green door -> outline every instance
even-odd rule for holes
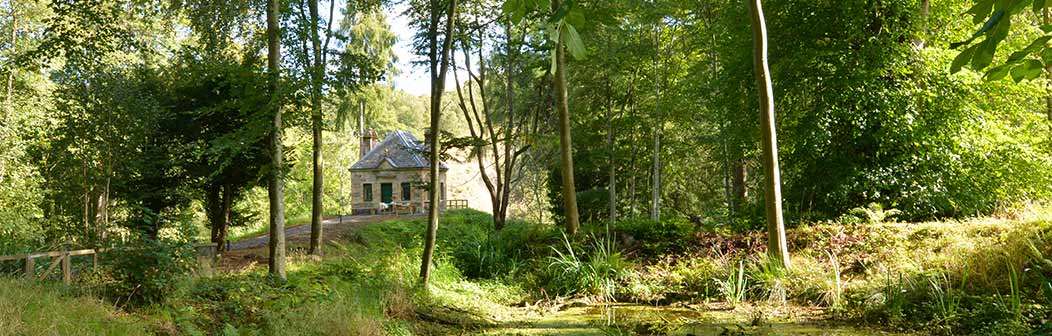
[[[381,202],[386,203],[390,203],[392,202],[393,192],[392,184],[390,183],[382,183],[381,186]]]

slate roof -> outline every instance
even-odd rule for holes
[[[351,170],[369,170],[380,169],[382,163],[386,162],[394,169],[416,169],[429,168],[430,165],[424,154],[426,154],[424,144],[416,139],[410,132],[402,130],[396,130],[389,135],[372,149],[363,157],[351,167]],[[448,168],[444,163],[440,163],[440,170],[447,170]]]

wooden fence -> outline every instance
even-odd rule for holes
[[[460,209],[464,209],[468,208],[468,201],[465,199],[451,199],[453,200],[448,200],[447,207],[448,210]]]
[[[91,255],[92,261],[92,269],[97,269],[99,262],[99,254],[106,251],[106,249],[82,249],[78,250],[53,251],[0,256],[0,262],[24,260],[24,266],[23,270],[25,278],[30,280],[46,278],[50,274],[56,269],[60,267],[63,282],[67,284],[71,283],[73,275],[71,257]],[[197,259],[199,267],[209,272],[211,271],[212,262],[216,255],[216,244],[195,244],[195,250],[197,253]],[[40,273],[36,273],[36,265],[37,259],[51,258],[51,263],[46,270]]]

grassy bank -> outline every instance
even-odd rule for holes
[[[1026,335],[1052,333],[1052,260],[1052,224],[1046,216],[1029,216],[1021,218],[909,224],[893,223],[818,224],[793,229],[788,232],[793,269],[788,271],[770,267],[763,255],[765,236],[761,231],[744,234],[695,233],[681,229],[688,224],[671,222],[656,224],[665,235],[659,240],[645,240],[627,244],[625,250],[635,254],[638,262],[621,281],[626,284],[617,295],[620,299],[666,304],[677,302],[718,301],[731,306],[755,304],[809,306],[823,308],[829,318],[884,329],[917,331],[929,334]],[[686,247],[667,255],[659,252],[665,246]]]
[[[148,329],[148,325],[139,318],[122,311],[99,299],[77,293],[69,288],[53,285],[27,283],[21,280],[0,278],[0,334],[9,335],[137,335],[144,334]]]
[[[426,289],[416,283],[424,224],[423,219],[392,221],[345,233],[322,260],[293,257],[287,283],[267,278],[264,265],[246,271],[181,281],[163,303],[120,309],[86,296],[66,295],[63,289],[6,280],[0,303],[0,330],[17,330],[19,334],[155,334],[188,335],[206,334],[403,335],[478,333],[500,327],[528,325],[579,303],[625,302],[667,306],[686,312],[720,312],[740,322],[814,320],[936,335],[1015,335],[1048,334],[1052,313],[1052,222],[1042,214],[1009,219],[909,224],[870,222],[826,223],[790,229],[793,270],[770,268],[763,257],[763,232],[733,233],[678,220],[657,221],[625,220],[607,231],[603,225],[589,225],[578,237],[564,238],[560,229],[516,221],[494,234],[488,214],[461,210],[443,216],[432,282]],[[604,331],[642,330],[638,325],[601,325]],[[646,330],[670,330],[659,318],[647,323]],[[50,322],[45,316],[61,316]]]
[[[422,230],[419,221],[397,221],[371,226],[342,239],[346,244],[329,246],[325,259],[318,261],[307,258],[292,258],[287,282],[274,281],[265,275],[265,265],[243,273],[226,274],[187,283],[164,304],[145,308],[140,313],[149,317],[157,333],[170,334],[224,333],[281,335],[290,333],[308,335],[395,335],[444,334],[493,326],[506,317],[509,306],[524,295],[518,288],[495,281],[470,281],[452,264],[441,258],[437,261],[430,287],[422,288],[416,281],[422,249],[418,241],[401,240],[401,233]],[[445,218],[452,222],[464,215],[454,214]]]

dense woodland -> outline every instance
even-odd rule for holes
[[[15,280],[26,267],[18,261],[2,261],[0,329],[20,334],[514,334],[542,319],[615,304],[664,308],[615,323],[583,314],[583,334],[690,334],[679,317],[728,311],[721,335],[795,334],[795,329],[771,329],[769,320],[847,325],[860,336],[871,330],[924,334],[1039,335],[1052,332],[1052,5],[1044,0],[727,1],[723,0],[258,0],[138,0],[42,1],[0,0],[0,255],[79,249],[106,250],[99,269],[84,268],[73,286]],[[323,219],[352,213],[350,167],[359,157],[359,137],[369,128],[378,132],[442,130],[428,141],[428,161],[460,162],[484,186],[487,213],[459,210],[329,231]],[[395,88],[393,77],[405,72],[427,74],[431,94],[417,97]],[[33,317],[65,302],[82,302],[65,326]],[[199,271],[193,245],[216,244],[215,273]],[[266,249],[230,252],[225,242],[267,235]],[[396,55],[397,29],[414,31],[413,55]],[[285,227],[308,224],[310,238],[285,237]],[[34,307],[18,306],[26,292],[44,296]],[[404,15],[409,27],[390,27],[387,15]],[[414,67],[397,68],[399,57],[411,57]],[[112,314],[121,324],[94,321]]]

